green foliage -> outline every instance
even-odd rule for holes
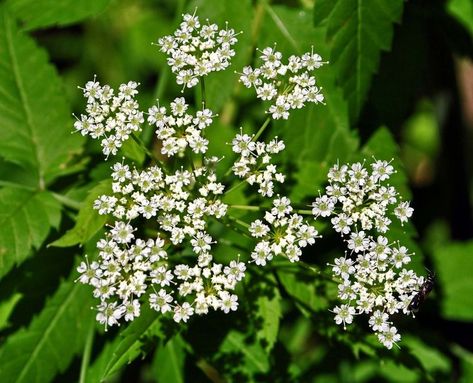
[[[71,119],[68,105],[63,96],[62,85],[54,69],[48,62],[47,56],[43,49],[39,48],[33,40],[18,29],[16,23],[2,6],[0,10],[0,60],[3,64],[0,70],[0,81],[2,85],[0,95],[0,152],[2,157],[8,161],[34,170],[34,186],[42,190],[57,177],[67,172],[71,156],[79,151],[82,140],[80,136],[71,134]]]
[[[266,352],[270,352],[277,340],[279,330],[280,318],[282,314],[280,301],[281,299],[278,289],[273,287],[269,294],[259,297],[256,302],[258,309],[257,315],[262,321],[260,328],[257,332],[256,335],[257,340],[261,342]]]
[[[78,213],[74,227],[68,231],[60,238],[50,244],[50,246],[63,247],[68,247],[80,244],[84,244],[95,234],[102,228],[108,218],[103,215],[99,215],[97,210],[93,209],[94,201],[100,196],[109,192],[111,188],[111,184],[110,180],[105,180],[100,183],[91,189],[81,208]]]
[[[186,353],[185,348],[185,343],[181,337],[177,335],[166,343],[157,348],[153,362],[153,371],[158,383],[174,382],[179,383],[184,383],[184,365]]]
[[[54,376],[67,368],[73,357],[82,351],[86,335],[94,318],[94,313],[91,308],[93,301],[90,290],[74,283],[76,275],[74,271],[70,278],[62,283],[56,292],[46,303],[45,307],[26,329],[22,329],[10,336],[0,349],[0,374],[3,382],[22,382],[35,383],[51,381]]]
[[[60,205],[49,192],[31,191],[16,187],[5,187],[0,190],[0,225],[2,229],[0,231],[0,276],[5,275],[13,266],[21,263],[29,256],[32,249],[38,249],[46,238],[49,232],[51,227],[58,227],[60,219]]]
[[[439,294],[443,295],[441,302],[441,308],[443,317],[449,319],[463,321],[473,321],[473,296],[471,292],[473,282],[471,278],[471,271],[473,268],[473,241],[462,243],[455,243],[447,244],[434,250],[433,254],[436,274],[439,284]]]
[[[468,0],[449,0],[447,3],[447,7],[448,11],[464,25],[469,31],[473,40],[473,3]]]
[[[96,330],[93,308],[97,303],[89,289],[76,283],[77,271],[70,272],[74,252],[61,248],[80,245],[81,252],[94,254],[95,236],[108,220],[91,208],[96,197],[110,192],[109,167],[114,162],[100,163],[95,146],[84,146],[85,139],[73,132],[72,110],[80,115],[84,104],[77,87],[97,73],[100,81],[115,85],[132,79],[140,82],[140,103],[145,110],[158,96],[163,104],[181,95],[164,57],[151,42],[173,31],[184,11],[196,11],[200,18],[240,31],[230,69],[205,77],[206,105],[220,115],[205,132],[210,141],[208,154],[222,157],[217,171],[227,185],[226,171],[235,158],[229,144],[240,126],[245,133],[255,133],[265,117],[264,109],[238,81],[236,72],[260,59],[256,49],[275,44],[285,57],[313,50],[330,63],[317,70],[317,86],[322,87],[326,105],[312,105],[292,112],[288,120],[272,122],[262,137],[266,140],[278,135],[287,145],[278,165],[289,178],[277,192],[289,196],[298,209],[308,209],[316,193],[326,185],[326,173],[333,163],[379,159],[392,160],[397,172],[390,180],[406,200],[413,197],[410,186],[425,169],[420,156],[410,156],[406,174],[400,156],[412,145],[430,156],[433,177],[443,172],[443,165],[448,147],[446,141],[460,134],[443,125],[452,111],[443,94],[458,94],[448,62],[455,52],[456,34],[450,35],[449,22],[455,18],[466,33],[473,33],[471,1],[459,0],[425,6],[424,2],[327,0],[279,2],[240,0],[157,1],[95,0],[5,0],[0,7],[0,287],[0,381],[41,383],[53,381],[110,382],[145,379],[160,382],[210,381],[393,382],[453,381],[470,382],[473,376],[471,345],[462,332],[471,332],[473,300],[470,296],[473,242],[450,242],[449,235],[472,238],[469,223],[446,218],[461,192],[453,189],[451,201],[442,194],[442,188],[457,184],[452,169],[432,187],[416,184],[414,199],[420,234],[412,225],[393,222],[388,240],[401,242],[417,255],[412,259],[417,272],[425,275],[424,258],[432,261],[437,283],[415,319],[410,317],[399,325],[402,335],[401,350],[382,351],[373,335],[359,323],[342,331],[332,320],[337,286],[331,278],[329,263],[343,252],[341,244],[327,234],[328,245],[315,246],[302,254],[303,263],[291,263],[278,257],[271,262],[271,272],[260,272],[254,264],[248,264],[248,283],[238,285],[239,311],[191,319],[187,325],[176,324],[143,304],[139,318],[112,331]],[[238,230],[230,231],[228,222],[214,222],[209,230],[220,244],[211,248],[216,260],[248,259],[255,243]],[[151,163],[140,140],[155,154],[160,150],[150,127],[144,127],[142,138],[125,142],[118,155],[142,167]],[[423,107],[412,116],[400,114],[389,95],[391,89],[404,88],[407,82],[412,88],[401,102]],[[257,205],[245,184],[223,197],[229,205]],[[42,250],[47,243],[70,264],[61,268],[44,263]],[[432,45],[425,35],[437,36],[437,27],[453,47],[436,53],[442,43],[436,36],[434,56],[428,56],[424,47]],[[253,206],[253,211],[230,209],[234,219],[254,220],[262,206]],[[413,68],[422,68],[430,80],[428,89],[421,88],[424,73],[404,74]],[[184,97],[200,102],[201,89],[184,90]],[[172,257],[186,257],[191,249],[184,246]],[[394,34],[400,47],[388,54]],[[407,49],[401,44],[406,34],[411,45]],[[382,112],[392,108],[393,122]],[[461,320],[460,335],[451,329]],[[436,195],[434,210],[427,195]],[[462,172],[463,185],[472,185]],[[456,170],[463,164],[453,156]],[[466,203],[462,207],[463,218],[468,215]],[[397,27],[404,10],[406,19]],[[419,235],[426,245],[416,244]],[[455,141],[455,156],[461,153]],[[78,22],[78,27],[61,28]],[[51,269],[62,269],[54,276]],[[370,94],[372,85],[379,91]]]
[[[106,344],[99,357],[93,363],[87,374],[87,381],[94,382],[100,382],[105,381],[119,371],[124,366],[143,354],[143,347],[146,342],[151,341],[155,343],[158,338],[163,337],[161,325],[162,317],[155,311],[149,308],[143,308],[140,316],[129,325],[112,341]]]
[[[314,20],[316,25],[324,25],[326,29],[326,38],[330,45],[330,61],[337,69],[337,81],[343,88],[345,97],[349,104],[350,118],[352,122],[357,120],[368,92],[373,74],[377,71],[382,51],[389,50],[393,34],[393,24],[400,21],[403,8],[403,0],[382,0],[374,2],[369,2],[345,0],[316,0],[314,7]]]
[[[98,14],[103,11],[110,2],[110,0],[41,0],[7,0],[6,4],[17,17],[23,21],[25,30],[30,30],[56,26],[62,26],[74,23],[82,20],[88,17]]]

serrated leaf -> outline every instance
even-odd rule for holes
[[[154,357],[153,364],[154,377],[156,378],[158,383],[163,383],[172,382],[179,383],[184,382],[184,366],[186,354],[185,349],[185,344],[181,336],[177,335],[165,344],[160,346],[157,350]]]
[[[60,238],[49,245],[50,246],[63,247],[68,247],[80,244],[84,244],[99,230],[103,227],[107,219],[107,216],[98,214],[97,210],[93,209],[94,201],[100,196],[104,194],[110,194],[111,190],[111,180],[105,180],[100,183],[91,189],[78,214],[76,222],[73,228],[69,230]]]
[[[436,277],[443,298],[440,302],[442,315],[446,319],[462,321],[473,321],[473,294],[471,294],[473,287],[473,281],[471,277],[471,270],[473,270],[473,241],[467,242],[460,242],[448,244],[440,248],[435,249],[433,253],[433,258],[435,267]]]
[[[277,288],[273,288],[271,292],[272,296],[263,295],[258,298],[256,305],[258,308],[257,314],[262,320],[260,327],[256,334],[257,339],[261,342],[266,352],[269,353],[272,349],[277,339],[279,331],[279,325],[281,314],[282,316],[280,303],[281,297]]]
[[[50,27],[68,25],[98,14],[103,11],[110,2],[110,0],[15,0],[7,0],[6,3],[16,17],[23,21],[25,29],[29,30]]]
[[[9,337],[6,342],[0,349],[0,374],[2,382],[8,383],[12,382],[19,383],[38,383],[49,382],[57,373],[62,372],[68,367],[74,356],[82,351],[87,332],[94,317],[93,312],[90,308],[93,299],[90,290],[81,285],[74,284],[75,271],[69,279],[63,282],[55,294],[47,302],[43,310],[33,320],[28,328],[20,330]]]
[[[120,370],[124,366],[143,354],[142,348],[148,338],[164,338],[164,333],[161,326],[162,316],[163,315],[145,306],[141,307],[141,315],[137,318],[112,341],[105,346],[101,353],[88,371],[87,376],[87,382],[102,382]]]
[[[245,338],[244,334],[235,330],[231,330],[226,336],[220,347],[220,353],[233,355],[232,354],[236,353],[243,355],[243,360],[235,367],[241,370],[246,374],[261,373],[267,372],[269,368],[269,363],[267,355],[259,343],[248,343]]]
[[[60,205],[49,192],[37,192],[19,188],[10,187],[0,188],[0,276],[5,275],[13,266],[22,263],[30,254],[31,250],[39,248],[48,235],[51,227],[59,225],[60,213]]]
[[[314,24],[326,26],[326,37],[331,47],[330,58],[330,65],[334,65],[337,69],[337,79],[344,91],[345,98],[349,101],[350,119],[354,123],[358,117],[369,89],[373,74],[378,70],[381,52],[390,49],[393,33],[393,24],[400,21],[403,8],[403,0],[386,0],[366,1],[360,0],[356,1],[350,0],[317,0],[314,5]]]
[[[54,68],[49,64],[45,51],[37,46],[33,40],[18,29],[14,21],[4,7],[0,7],[0,85],[0,153],[6,160],[34,170],[35,184],[41,190],[56,177],[67,171],[67,163],[72,155],[80,150],[82,139],[80,135],[71,133],[72,122],[69,109],[65,99],[60,80]]]

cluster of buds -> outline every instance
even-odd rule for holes
[[[346,242],[348,250],[344,257],[337,258],[332,265],[333,277],[339,281],[338,296],[344,303],[334,309],[336,323],[345,325],[352,323],[354,314],[370,314],[369,324],[380,340],[389,349],[401,338],[396,329],[388,317],[399,312],[410,314],[409,305],[423,282],[423,278],[418,276],[411,270],[404,268],[410,263],[412,254],[398,242],[389,243],[387,235],[394,214],[403,224],[412,214],[413,210],[407,202],[399,202],[399,194],[396,189],[386,183],[395,171],[388,161],[375,161],[371,165],[371,172],[360,163],[349,165],[334,165],[330,170],[328,176],[330,185],[326,189],[326,194],[317,198],[313,205],[313,214],[317,217],[332,217],[331,222],[336,232],[340,233]]]
[[[272,103],[267,112],[271,115],[273,119],[287,119],[289,115],[290,110],[302,108],[307,102],[314,103],[323,103],[324,97],[321,91],[322,89],[316,86],[316,78],[310,73],[325,64],[320,56],[312,51],[305,53],[301,56],[291,55],[286,65],[282,61],[282,53],[275,50],[275,48],[268,47],[260,51],[260,57],[263,62],[260,67],[253,68],[249,66],[243,68],[243,72],[240,76],[240,81],[248,88],[254,87],[258,98]]]
[[[167,108],[157,105],[151,107],[148,111],[148,122],[156,127],[156,134],[158,139],[162,141],[161,153],[168,156],[172,156],[176,154],[182,155],[188,145],[194,153],[206,153],[208,146],[208,141],[202,134],[204,129],[211,124],[215,116],[210,109],[204,108],[196,112],[195,117],[187,112],[189,107],[184,98],[180,97],[175,99],[171,104],[171,114],[167,116]]]
[[[250,256],[257,265],[265,266],[274,256],[281,255],[293,262],[298,262],[302,253],[302,248],[314,244],[315,240],[318,236],[317,230],[305,221],[301,215],[294,213],[290,201],[287,197],[279,197],[273,200],[273,208],[265,213],[264,222],[260,220],[256,220],[252,222],[249,229],[251,236],[259,240]]]
[[[274,193],[274,180],[282,184],[286,177],[281,173],[277,171],[277,166],[271,163],[271,156],[280,152],[285,149],[284,142],[276,137],[268,143],[254,141],[254,137],[241,132],[235,136],[232,142],[232,150],[241,156],[234,162],[232,168],[233,172],[237,177],[245,179],[250,185],[257,184],[259,187],[258,192],[263,196],[268,197],[272,197]]]
[[[227,24],[225,29],[219,29],[216,24],[210,24],[207,19],[207,24],[201,24],[198,17],[194,15],[184,14],[184,19],[179,28],[171,35],[165,36],[159,39],[158,43],[161,51],[168,55],[167,60],[172,72],[176,74],[176,83],[185,87],[190,88],[195,86],[199,82],[199,78],[205,76],[211,72],[225,70],[230,64],[230,59],[236,54],[232,47],[237,41],[236,34],[233,29],[229,29]]]
[[[114,90],[108,85],[102,85],[95,80],[87,82],[84,88],[81,88],[85,97],[87,98],[86,115],[82,115],[74,124],[75,129],[83,135],[89,135],[95,139],[101,139],[102,150],[106,157],[110,155],[116,155],[123,142],[129,138],[132,133],[141,130],[141,125],[144,121],[143,113],[139,111],[139,106],[134,97],[138,93],[137,88],[139,84],[132,81],[120,85],[118,94],[114,95]]]

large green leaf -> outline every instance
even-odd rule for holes
[[[101,195],[106,194],[110,194],[111,190],[111,180],[107,180],[100,183],[91,189],[78,214],[74,227],[65,233],[62,237],[50,244],[50,246],[63,247],[73,246],[79,244],[85,244],[105,223],[107,219],[107,216],[98,214],[98,211],[93,209],[94,201]]]
[[[103,11],[110,2],[110,0],[17,0],[7,0],[7,4],[16,17],[23,21],[25,29],[29,30],[47,27],[59,26],[71,24],[82,20],[88,17],[93,16]]]
[[[1,381],[7,383],[13,382],[38,383],[49,382],[57,373],[62,372],[68,367],[74,356],[82,351],[87,333],[93,320],[92,295],[89,289],[73,282],[75,271],[69,280],[62,283],[57,291],[37,317],[33,319],[29,327],[11,335],[0,349],[0,373]]]
[[[315,25],[326,25],[326,37],[331,47],[330,58],[331,64],[337,67],[337,80],[342,87],[349,104],[351,122],[356,121],[360,112],[367,94],[373,74],[377,71],[380,59],[381,51],[389,50],[393,34],[393,24],[401,19],[403,7],[403,0],[376,0],[372,1],[360,0],[316,0],[314,6],[314,19]]]
[[[6,274],[14,265],[23,262],[30,253],[31,249],[35,249],[39,248],[49,233],[51,226],[56,227],[59,225],[60,217],[60,205],[49,192],[38,192],[12,187],[5,187],[0,190],[0,277]]]
[[[466,321],[473,321],[473,294],[471,294],[473,287],[473,280],[470,275],[473,268],[473,241],[468,242],[448,244],[442,247],[435,249],[433,254],[436,276],[439,283],[439,291],[442,295],[441,306],[442,316],[448,319]]]
[[[71,134],[72,122],[69,109],[65,99],[60,80],[54,69],[48,62],[47,55],[33,40],[18,29],[14,21],[2,6],[0,12],[0,153],[6,160],[34,170],[35,185],[41,190],[58,175],[67,172],[67,164],[73,154],[79,151],[82,140],[79,134]]]
[[[105,381],[114,374],[118,372],[122,367],[131,362],[143,353],[142,349],[147,339],[153,338],[156,343],[156,338],[163,337],[163,333],[161,325],[162,318],[162,314],[156,312],[148,307],[142,307],[141,315],[137,318],[112,341],[106,345],[87,373],[87,382],[95,383]]]
[[[184,382],[184,365],[186,353],[185,350],[185,344],[181,336],[177,335],[166,343],[160,346],[156,351],[153,362],[153,374],[158,383],[165,383],[169,382],[182,383]]]

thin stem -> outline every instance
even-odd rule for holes
[[[206,105],[206,95],[205,82],[204,77],[201,77],[200,81],[201,95],[202,104],[204,109],[205,109]]]
[[[87,370],[89,365],[92,349],[94,339],[95,331],[95,321],[91,319],[91,324],[87,336],[82,357],[81,366],[80,372],[79,383],[86,383],[86,378]]]
[[[252,211],[257,211],[261,210],[261,207],[256,206],[244,205],[229,205],[229,208],[236,209]]]
[[[229,205],[229,208],[237,209],[241,210],[254,211],[260,211],[265,209],[265,207],[248,205]],[[312,215],[312,211],[310,210],[302,210],[304,209],[297,210],[297,209],[293,212],[303,215]]]
[[[271,117],[267,117],[263,124],[259,130],[253,138],[252,140],[255,141],[259,138],[266,128],[271,120]]]
[[[244,180],[240,182],[233,186],[229,189],[224,192],[224,195],[230,194],[231,192],[235,190],[241,186],[246,183],[246,180]]]
[[[75,210],[80,210],[81,206],[82,208],[82,203],[78,201],[72,199],[66,196],[53,192],[51,192],[54,198],[60,202],[63,206],[69,207]]]
[[[145,153],[147,155],[151,158],[153,158],[153,156],[152,154],[141,139],[134,133],[131,134],[132,139],[136,142]]]

